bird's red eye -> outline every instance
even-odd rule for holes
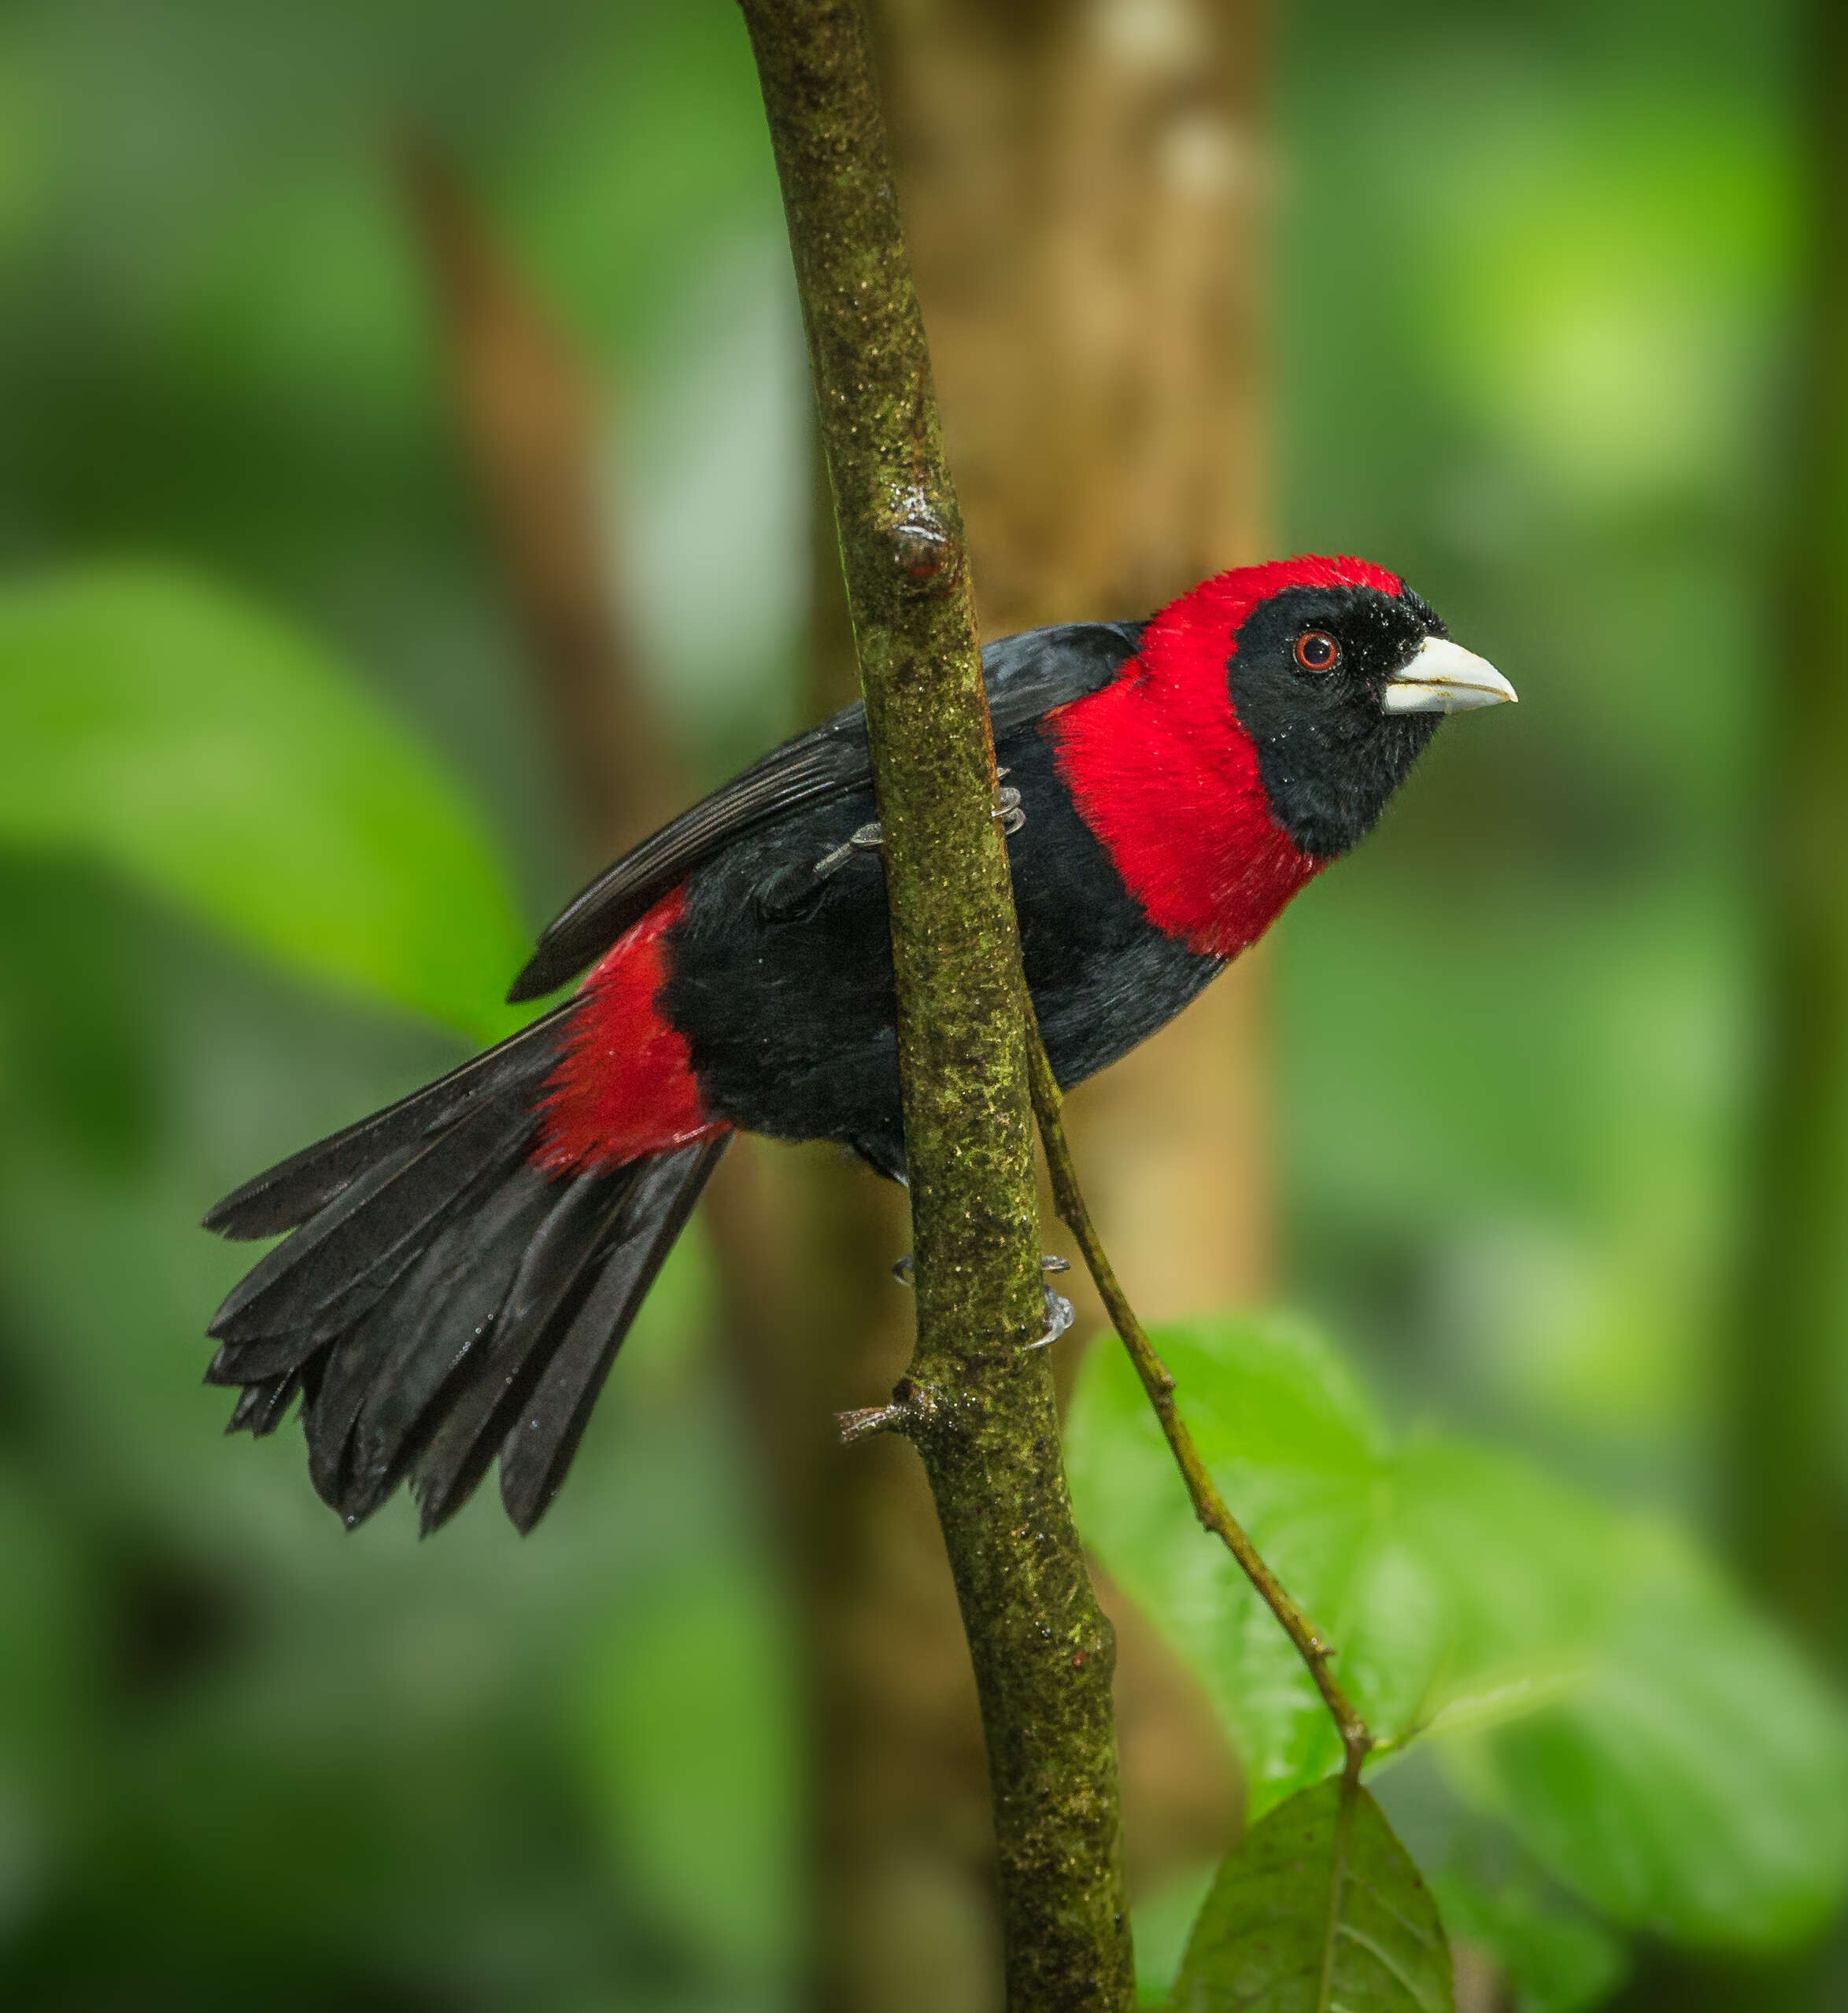
[[[1332,670],[1340,659],[1340,648],[1334,637],[1321,630],[1308,630],[1298,637],[1295,648],[1295,661],[1303,670],[1320,673]]]

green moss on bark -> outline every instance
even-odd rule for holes
[[[1015,928],[1003,843],[992,816],[996,779],[959,513],[942,455],[928,355],[900,219],[858,0],[741,0],[756,56],[789,221],[872,741],[898,981],[900,1050],[917,1267],[918,1339],[902,1424],[924,1458],[952,1567],[981,1701],[999,1851],[1010,2008],[1129,2007],[1133,2000],[1111,1694],[1114,1642],[1088,1579],[1066,1490],[1049,1368],[1043,1353],[1022,1353],[1042,1327],[1031,1111]]]

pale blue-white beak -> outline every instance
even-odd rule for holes
[[[1383,689],[1382,704],[1387,713],[1437,712],[1452,713],[1517,701],[1517,695],[1509,681],[1484,659],[1443,638],[1427,637],[1407,664]]]

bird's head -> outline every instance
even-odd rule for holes
[[[1229,697],[1233,715],[1252,746],[1271,815],[1303,855],[1325,861],[1346,852],[1371,828],[1445,714],[1514,701],[1514,689],[1494,667],[1451,641],[1440,617],[1399,577],[1358,559],[1305,557],[1228,572],[1204,583],[1162,611],[1146,631],[1139,663],[1144,676],[1182,683],[1217,712]]]
[[[1110,687],[1063,709],[1048,729],[1077,808],[1153,923],[1199,951],[1229,957],[1255,940],[1299,888],[1366,836],[1446,713],[1514,700],[1513,688],[1491,665],[1451,643],[1436,614],[1396,576],[1357,559],[1300,558],[1222,573],[1178,598],[1143,627],[1137,650]]]

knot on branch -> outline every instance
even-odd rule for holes
[[[874,1434],[889,1431],[911,1434],[930,1420],[938,1409],[939,1394],[934,1388],[905,1376],[895,1385],[890,1405],[844,1411],[836,1415],[841,1445],[849,1446]]]
[[[892,497],[893,513],[885,530],[892,548],[894,566],[904,579],[919,586],[930,585],[945,578],[954,578],[961,569],[960,545],[921,487],[896,491]]]

